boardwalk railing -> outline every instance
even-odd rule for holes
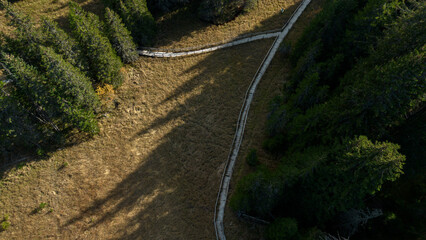
[[[281,43],[299,17],[303,12],[311,1],[312,0],[303,0],[288,21],[283,27],[281,32],[272,45],[255,75],[245,95],[245,100],[241,109],[237,124],[236,131],[227,162],[225,166],[215,207],[214,223],[216,234],[216,238],[220,240],[224,240],[226,239],[223,222],[224,214],[229,188],[234,166],[236,161],[243,138],[245,128],[251,103],[253,99],[256,88],[271,62]]]
[[[276,38],[274,42],[263,60],[252,80],[244,98],[244,102],[240,111],[237,123],[236,130],[228,157],[221,180],[220,186],[215,205],[214,222],[215,230],[217,239],[222,240],[226,239],[223,222],[226,203],[231,179],[234,167],[242,142],[245,128],[251,103],[253,100],[255,92],[260,81],[269,66],[281,43],[292,27],[297,20],[312,0],[303,0],[288,20],[280,30],[275,30],[253,34],[249,36],[245,35],[226,43],[217,43],[196,47],[180,49],[167,49],[145,48],[139,51],[140,56],[161,57],[167,58],[174,57],[179,57],[205,53],[228,47],[268,38]]]
[[[223,43],[211,44],[192,48],[182,49],[163,49],[149,48],[145,48],[145,50],[139,50],[139,55],[144,56],[164,58],[180,57],[200,54],[215,51],[221,49],[243,44],[250,42],[269,38],[273,38],[277,37],[280,33],[280,31],[276,32],[274,29],[274,32],[265,32],[253,34],[253,36],[242,38],[235,39],[229,42]]]
[[[219,42],[211,43],[205,45],[195,46],[183,48],[170,49],[170,48],[166,49],[162,48],[157,48],[143,47],[139,50],[143,51],[144,50],[152,52],[172,52],[177,53],[182,52],[186,52],[204,49],[213,47],[226,44],[232,42],[247,38],[250,38],[254,36],[263,35],[271,33],[280,33],[282,29],[273,29],[273,30],[251,33],[244,34],[229,40],[224,40]]]

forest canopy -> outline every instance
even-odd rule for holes
[[[426,95],[425,88],[426,13],[424,1],[378,0],[329,0],[292,48],[289,57],[294,69],[290,78],[285,84],[283,94],[276,97],[271,106],[267,126],[269,138],[264,142],[265,149],[281,156],[279,167],[272,170],[262,166],[241,180],[231,200],[231,205],[234,210],[270,221],[276,220],[270,228],[279,229],[276,225],[290,220],[306,233],[315,228],[345,237],[351,237],[360,223],[354,223],[350,229],[344,227],[340,220],[355,210],[359,213],[369,212],[369,198],[379,197],[383,186],[400,178],[405,163],[413,160],[404,156],[406,145],[401,146],[396,131],[404,131],[406,124],[420,115],[424,117]],[[272,230],[266,230],[267,239],[284,239]],[[354,221],[361,215],[353,214],[344,221]],[[418,136],[425,135],[424,122],[417,126],[422,131]],[[296,239],[304,234],[293,234],[289,239]],[[407,227],[402,224],[391,228],[400,229]],[[414,176],[420,177],[422,172],[419,168]],[[414,239],[418,233],[411,232]]]
[[[70,2],[69,22],[71,33],[67,33],[51,20],[44,18],[39,25],[6,1],[2,0],[0,5],[4,8],[14,30],[11,35],[4,35],[4,40],[1,45],[0,63],[8,81],[1,81],[0,106],[0,153],[4,154],[18,149],[35,150],[41,154],[49,146],[55,146],[65,141],[68,135],[76,130],[81,133],[91,136],[99,132],[97,117],[101,104],[98,96],[95,92],[95,88],[107,86],[119,87],[123,81],[122,60],[128,63],[137,60],[136,47],[130,33],[122,23],[120,17],[111,10],[107,11],[105,22],[94,14],[83,10],[78,4]]]

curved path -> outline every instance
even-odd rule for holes
[[[224,172],[215,208],[216,208],[215,217],[214,221],[217,239],[224,240],[226,239],[225,235],[223,222],[225,206],[226,204],[230,181],[232,176],[233,170],[243,138],[244,131],[247,120],[250,107],[252,101],[258,84],[269,66],[281,43],[299,17],[303,12],[311,1],[312,0],[303,0],[288,21],[283,27],[278,37],[274,42],[254,77],[245,97],[245,100],[243,104],[237,124],[236,131],[227,164]]]
[[[221,49],[238,45],[248,43],[254,41],[276,37],[280,35],[281,31],[277,31],[279,32],[261,33],[257,35],[236,40],[227,43],[209,47],[205,48],[201,48],[197,50],[188,51],[184,51],[170,52],[166,50],[161,51],[160,49],[151,48],[150,50],[139,50],[139,55],[142,56],[154,57],[167,58],[187,56],[200,54],[215,51]],[[155,49],[157,51],[151,51]]]
[[[277,37],[268,52],[253,79],[246,93],[244,102],[239,115],[235,135],[224,171],[221,182],[215,207],[214,223],[216,234],[216,238],[222,240],[226,239],[223,222],[225,209],[230,182],[235,164],[243,138],[245,128],[251,103],[254,97],[254,94],[261,79],[269,66],[281,43],[292,27],[297,20],[312,0],[303,0],[288,21],[279,32],[267,33],[261,34],[254,36],[237,40],[227,43],[215,46],[197,50],[182,52],[170,52],[143,50],[139,51],[140,56],[159,57],[165,57],[165,58],[186,56],[205,53],[221,49],[262,39]]]

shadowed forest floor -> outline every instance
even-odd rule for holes
[[[55,152],[47,159],[9,170],[0,183],[0,215],[9,214],[11,225],[8,230],[0,233],[0,239],[213,239],[215,235],[213,223],[214,206],[222,172],[234,133],[236,122],[246,89],[273,40],[269,39],[238,46],[203,55],[176,59],[141,58],[135,63],[127,67],[128,77],[109,103],[115,106],[100,122],[102,132],[93,139]],[[280,28],[294,9],[296,2],[263,0],[253,12],[240,17],[226,26],[211,26],[198,21],[186,29],[185,22],[194,22],[191,17],[172,13],[159,19],[160,29],[158,47],[185,47],[219,41],[247,33]],[[261,83],[251,111],[247,130],[234,181],[248,171],[242,160],[248,148],[259,145],[258,139],[263,137],[263,127],[269,101],[280,89],[288,71],[278,54]],[[226,214],[225,228],[229,239],[259,239],[259,228],[247,228],[229,210]],[[315,1],[302,16],[289,37],[290,41],[300,35],[301,29],[318,9]],[[171,25],[182,21],[180,36]],[[259,152],[263,162],[273,161],[269,155]],[[33,211],[42,203],[48,203],[47,207],[38,212]],[[287,6],[286,14],[279,14],[279,6]],[[266,14],[259,15],[263,5]],[[237,24],[251,20],[251,24]]]

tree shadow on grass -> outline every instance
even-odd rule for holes
[[[105,196],[96,201],[87,208],[64,224],[63,229],[88,219],[95,219],[84,227],[85,231],[101,232],[108,235],[97,235],[107,239],[210,239],[215,237],[213,222],[214,208],[222,170],[229,151],[235,129],[235,125],[245,93],[256,71],[272,43],[274,39],[268,39],[238,46],[200,56],[188,57],[186,61],[196,64],[188,64],[188,68],[181,73],[176,73],[176,79],[195,72],[190,79],[174,90],[163,100],[163,104],[176,104],[166,115],[159,116],[148,128],[134,129],[135,134],[127,140],[129,145],[140,142],[153,133],[164,134],[155,149],[142,159],[140,165],[120,182]],[[154,62],[159,61],[167,68],[173,66],[177,59],[150,59]],[[137,89],[133,89],[135,96],[139,93]],[[174,78],[165,81],[174,82]]]
[[[199,1],[194,1],[185,7],[180,8],[172,12],[162,15],[157,18],[157,22],[159,31],[156,38],[156,45],[160,48],[167,46],[175,42],[178,42],[186,37],[190,37],[194,32],[198,32],[204,29],[214,26],[213,24],[200,20],[198,13]],[[280,20],[289,18],[297,6],[293,5],[289,7],[281,14],[277,8],[277,14],[272,17],[267,19],[260,23],[260,26],[254,29],[244,32],[246,34],[269,30],[273,30],[280,27],[275,27]],[[249,20],[244,18],[244,12],[236,17],[238,18],[242,16],[245,22],[239,21],[242,24],[246,24]],[[209,42],[208,44],[222,41],[224,39],[211,39],[215,42]],[[224,40],[230,40],[235,37],[231,37]],[[234,36],[231,32],[230,35]]]
[[[186,82],[182,85],[175,89],[172,94],[171,94],[159,103],[158,105],[164,104],[190,92],[201,84],[195,78]],[[185,106],[181,106],[177,109],[171,111],[167,117],[160,119],[151,125],[142,130],[137,134],[134,137],[145,134],[153,128],[155,128],[165,124],[167,124],[167,119],[173,116],[179,116],[183,111]],[[209,69],[203,69],[203,64],[199,64],[199,65],[191,67],[179,75],[187,74],[191,72],[203,70],[202,75],[210,76],[214,77],[218,69],[221,71],[228,71],[231,67],[231,65],[226,64],[221,68]],[[232,51],[232,48],[238,48],[238,46],[234,46],[234,47],[222,49],[213,54],[213,58],[218,55],[223,54],[222,60],[231,57],[228,51]],[[275,15],[262,23],[262,26],[267,25],[271,22],[275,21],[275,18],[282,17],[278,15]],[[290,17],[294,10],[298,6],[292,6],[283,13],[287,16]],[[257,65],[256,69],[250,69],[256,71],[258,66]],[[258,40],[261,41],[268,41],[266,40]],[[256,30],[252,31],[256,33]]]

